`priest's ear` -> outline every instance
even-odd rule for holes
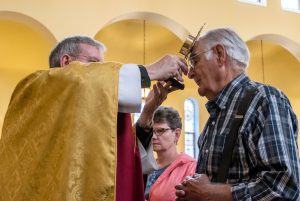
[[[60,61],[60,66],[62,67],[69,64],[72,60],[73,61],[71,56],[67,54],[63,54],[65,55],[61,56]]]

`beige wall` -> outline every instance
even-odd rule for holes
[[[300,44],[300,29],[299,25],[300,15],[297,13],[285,12],[280,9],[280,0],[269,0],[267,6],[263,7],[242,3],[237,0],[189,0],[185,1],[163,0],[124,0],[120,1],[116,0],[88,0],[84,1],[64,0],[53,0],[49,1],[31,0],[21,0],[17,1],[5,0],[0,0],[0,10],[17,12],[31,17],[47,27],[52,34],[59,40],[66,36],[78,33],[93,36],[108,23],[114,19],[125,14],[140,12],[151,12],[166,16],[184,27],[192,33],[196,33],[202,23],[207,22],[207,29],[220,26],[230,26],[234,27],[242,34],[243,38],[247,40],[253,37],[261,34],[270,33],[284,35]]]
[[[48,39],[43,35],[31,28],[21,23],[13,21],[5,20],[0,20],[0,90],[1,94],[0,105],[0,128],[2,128],[3,121],[5,112],[10,99],[11,94],[17,83],[21,79],[26,75],[36,70],[41,69],[48,69],[48,54],[52,47],[53,43],[51,44]]]
[[[300,70],[300,36],[300,14],[280,10],[280,0],[269,0],[267,6],[263,7],[242,3],[236,0],[193,0],[181,1],[167,0],[163,1],[157,0],[124,0],[120,1],[112,0],[88,0],[84,1],[62,0],[41,1],[37,0],[21,0],[17,1],[5,0],[0,0],[0,88],[1,92],[0,107],[0,128],[2,123],[11,92],[18,81],[27,74],[37,69],[47,69],[47,59],[49,52],[55,43],[65,37],[71,35],[84,34],[101,40],[109,47],[106,56],[106,60],[116,60],[121,62],[148,63],[167,53],[177,53],[185,36],[189,33],[195,34],[203,23],[207,23],[205,30],[221,26],[232,27],[239,32],[248,45],[252,54],[249,72],[250,77],[255,80],[276,86],[287,94],[298,116],[300,115],[300,97],[299,90],[300,82],[297,78]],[[199,101],[200,130],[208,117],[208,115],[204,106],[206,99],[198,96],[195,84],[186,78],[186,90],[172,93],[164,105],[173,105],[183,117],[183,102],[188,97],[192,97]],[[262,65],[261,42],[259,38],[263,39],[264,69]],[[179,144],[180,151],[184,148],[182,140]],[[144,19],[146,24],[146,32],[143,31]]]

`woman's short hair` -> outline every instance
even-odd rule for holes
[[[181,118],[178,112],[178,111],[171,107],[161,106],[155,111],[153,119],[154,124],[155,123],[167,123],[169,127],[173,130],[174,130],[177,128],[182,128],[182,123]]]

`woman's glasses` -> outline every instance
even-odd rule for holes
[[[162,135],[169,130],[173,130],[170,128],[156,128],[158,129],[153,129],[153,134],[155,134],[157,136],[161,136]]]

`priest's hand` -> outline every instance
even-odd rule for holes
[[[169,78],[175,78],[179,81],[183,82],[182,74],[183,72],[186,76],[188,72],[188,68],[185,60],[177,56],[173,55],[166,55],[157,61],[149,65],[145,65],[146,68],[151,81],[152,80],[160,80],[158,81],[166,80]]]

